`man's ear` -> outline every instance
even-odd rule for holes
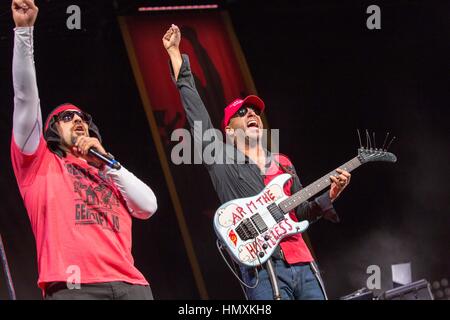
[[[230,126],[226,126],[225,129],[226,134],[230,136],[234,136],[234,129]]]
[[[54,127],[60,136],[62,136],[62,130],[61,126],[59,122],[55,122],[54,125]]]

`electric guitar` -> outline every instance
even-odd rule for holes
[[[283,174],[275,177],[257,196],[232,200],[222,205],[216,212],[214,218],[214,228],[218,238],[237,263],[252,267],[258,266],[266,262],[282,239],[291,235],[303,232],[308,228],[309,222],[305,220],[297,222],[290,217],[289,212],[330,185],[330,175],[336,175],[334,170],[293,195],[287,196],[284,192],[284,184],[293,177],[289,174]],[[360,147],[357,156],[338,168],[350,172],[365,163],[382,161],[394,163],[398,160],[395,155],[385,150]]]

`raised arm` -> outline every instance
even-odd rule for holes
[[[163,37],[163,43],[170,57],[172,76],[180,93],[182,103],[191,129],[194,129],[194,126],[201,124],[202,131],[196,131],[202,135],[194,134],[194,139],[202,145],[203,149],[210,144],[213,140],[217,143],[216,151],[223,147],[222,137],[216,132],[211,130],[212,135],[209,135],[208,141],[203,141],[203,135],[207,130],[214,129],[209,114],[195,86],[194,78],[190,67],[188,55],[182,55],[179,48],[181,40],[181,33],[179,29],[176,25],[172,25]]]
[[[35,5],[33,0],[13,0],[11,8],[14,21],[16,26],[15,31],[13,66],[14,103],[13,130],[14,140],[22,152],[26,154],[32,154],[37,150],[42,132],[42,119],[33,54],[33,34],[34,26],[38,13],[38,9]]]
[[[181,34],[180,30],[177,26],[172,24],[166,33],[163,38],[163,44],[170,58],[174,75],[175,80],[177,81],[179,77],[180,71],[182,64],[182,58],[180,50]]]

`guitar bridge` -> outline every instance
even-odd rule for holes
[[[245,241],[256,238],[259,235],[257,231],[250,220],[248,218],[241,222],[241,223],[235,230],[238,235],[241,239],[241,240]]]

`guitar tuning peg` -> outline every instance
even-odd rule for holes
[[[367,129],[366,130],[366,141],[367,147],[368,149],[372,149],[371,144],[370,135]]]
[[[396,136],[394,136],[388,145],[386,149],[386,151],[389,150],[389,149],[391,145],[394,141],[396,138]]]
[[[376,145],[375,132],[375,130],[372,134],[373,138],[373,144],[375,151],[377,149]]]
[[[383,151],[387,151],[386,147],[385,149],[386,143],[390,133],[388,132],[387,132],[384,142],[382,148]]]
[[[359,129],[357,129],[357,132],[359,140],[360,145],[360,149],[363,149],[362,140],[361,142],[361,137]]]

